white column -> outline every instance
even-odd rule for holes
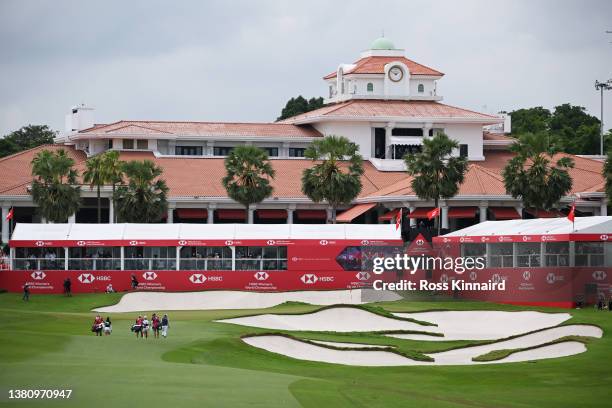
[[[109,224],[111,224],[115,223],[114,204],[112,197],[110,197],[109,200]]]
[[[331,208],[327,208],[326,210],[327,216],[327,223],[331,223],[332,219],[332,210]]]
[[[68,247],[64,247],[64,270],[68,270],[69,268],[69,251]]]
[[[166,223],[173,223],[173,216],[174,208],[168,206],[167,213]]]
[[[449,208],[447,204],[443,204],[441,207],[441,228],[444,229],[448,229],[449,227],[448,210]]]
[[[248,210],[248,224],[253,224],[254,222],[254,215],[255,207],[254,209],[251,205]]]
[[[293,219],[294,211],[296,211],[292,208],[288,208],[287,211],[287,224],[293,224]]]
[[[415,218],[410,218],[409,224],[411,228],[417,226],[417,219]],[[411,214],[416,208],[417,207],[412,206],[408,207],[408,208]]]
[[[216,208],[216,206],[212,204],[208,206],[207,219],[207,223],[209,224],[213,224],[214,222],[214,212]]]
[[[7,218],[10,208],[6,206],[3,206],[2,209],[1,213],[2,217],[2,236],[1,234],[2,239],[1,240],[3,244],[7,244],[9,240],[9,236],[10,220],[7,220]]]
[[[121,270],[125,270],[125,250],[124,252],[125,247],[121,246],[123,247],[120,247],[120,266]]]
[[[516,206],[515,207],[516,210],[521,218],[522,218],[522,215],[523,207],[522,203]]]
[[[213,156],[214,154],[214,141],[207,141],[206,144],[206,150],[205,155],[209,156]]]
[[[73,214],[68,217],[68,223],[71,224],[75,223],[76,221],[76,214]]]
[[[485,222],[487,219],[487,215],[488,203],[484,202],[481,202],[479,208],[479,212],[480,222]]]
[[[392,136],[392,130],[394,126],[394,124],[392,123],[388,123],[385,127],[385,159],[392,159],[392,153],[389,148],[390,146],[390,136]]]
[[[288,158],[289,156],[289,151],[290,143],[288,142],[284,142],[283,141],[282,146],[279,152],[279,157]]]
[[[601,200],[600,211],[600,215],[603,216],[607,216],[607,201],[605,198]]]

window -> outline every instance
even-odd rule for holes
[[[69,264],[68,266],[70,270],[121,270],[121,252],[120,247],[75,247],[73,248],[69,248]]]
[[[367,84],[367,92],[373,92],[374,90],[374,84],[370,82],[368,83]]]
[[[305,151],[307,149],[303,148],[289,148],[289,157],[304,157]]]
[[[230,153],[233,149],[233,147],[224,146],[226,147],[219,146],[221,147],[214,147],[213,152],[214,155],[217,156],[226,156],[230,154]]]
[[[263,151],[264,149],[267,153],[269,157],[277,157],[278,155],[278,148],[274,147],[263,147]]]
[[[517,243],[517,267],[540,267],[540,243]]]
[[[142,150],[147,150],[148,148],[148,140],[144,140],[141,139],[137,140],[137,149]]]
[[[490,260],[489,267],[495,268],[508,267],[513,267],[513,243],[491,243],[490,246]]]
[[[14,267],[18,270],[63,270],[65,267],[64,248],[40,248],[16,248],[15,252]]]
[[[187,246],[180,249],[180,270],[232,270],[232,255],[230,247],[203,247]]]
[[[125,247],[124,252],[125,257],[124,262],[125,270],[171,270],[176,269],[176,247]]]
[[[575,242],[575,266],[604,266],[604,242]]]
[[[480,243],[467,243],[462,245],[462,251],[464,259],[470,258],[476,260],[476,258],[481,258],[486,259],[486,244]]]
[[[329,98],[332,98],[333,96],[333,86],[330,85],[329,88]]]
[[[130,139],[123,139],[123,144],[122,142],[123,148],[124,149],[130,149],[128,150],[134,149],[134,140]]]
[[[545,254],[544,254],[546,266],[556,266],[563,267],[569,266],[569,242],[547,242],[545,245]]]
[[[344,94],[345,92],[345,81],[341,81],[341,94]]]
[[[113,139],[109,139],[108,142],[107,147],[108,149],[112,149],[113,147]]]
[[[465,158],[469,157],[468,156],[468,145],[466,144],[460,144],[459,147],[459,151],[460,157]]]
[[[275,247],[276,246],[258,247],[237,246],[236,249],[235,270],[287,270],[287,247],[283,246]]]
[[[419,84],[418,87],[418,93],[424,93],[424,86],[423,84]]]
[[[203,152],[203,148],[200,146],[176,146],[175,149],[175,154],[178,155],[197,156],[201,156]]]
[[[423,136],[423,129],[421,128],[393,128],[392,131],[392,136]]]

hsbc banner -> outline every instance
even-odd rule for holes
[[[21,292],[25,283],[29,285],[32,293],[62,293],[64,280],[70,277],[72,284],[72,292],[77,293],[87,293],[104,292],[110,283],[116,292],[131,290],[131,275],[135,276],[139,283],[138,290],[153,291],[249,290],[256,291],[281,291],[349,289],[371,287],[374,274],[364,271],[232,271],[141,271],[74,271],[40,270],[38,271],[0,271],[0,288],[13,292]]]

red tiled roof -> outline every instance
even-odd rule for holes
[[[329,105],[319,109],[294,116],[283,121],[280,123],[294,123],[313,118],[319,118],[350,117],[362,117],[385,118],[392,117],[446,119],[451,118],[472,119],[490,121],[492,120],[501,121],[498,117],[448,105],[432,101],[375,100],[366,100],[356,99]]]
[[[372,56],[368,57],[362,58],[354,63],[355,67],[348,71],[344,72],[345,75],[350,74],[383,74],[385,65],[391,62],[399,61],[405,64],[410,72],[411,75],[420,75],[443,76],[444,74],[427,66],[417,63],[405,57],[389,56]],[[324,77],[324,79],[336,78],[337,72],[332,72]]]
[[[80,134],[112,135],[133,134],[163,134],[224,137],[232,136],[290,137],[318,137],[322,136],[317,130],[309,126],[299,126],[283,123],[233,123],[211,122],[189,122],[167,121],[120,121],[105,125],[97,125],[91,128],[80,131]]]

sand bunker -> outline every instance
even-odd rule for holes
[[[347,365],[370,366],[403,366],[426,365],[462,365],[503,363],[555,358],[578,354],[587,350],[583,343],[570,341],[539,347],[538,346],[566,336],[575,335],[601,338],[602,330],[595,326],[581,325],[570,325],[548,329],[516,338],[486,345],[462,348],[439,353],[432,353],[427,355],[435,359],[435,362],[423,362],[410,359],[388,351],[338,350],[331,349],[276,335],[250,337],[242,338],[245,343],[258,348],[297,359]],[[471,359],[495,350],[527,348],[528,347],[537,347],[533,349],[517,352],[503,359],[486,362],[475,362]]]
[[[260,315],[221,320],[219,322],[270,329],[302,331],[319,331],[352,332],[399,330],[432,331],[433,327],[420,325],[412,322],[399,320],[378,315],[358,308],[348,307],[337,307],[321,310],[313,313],[297,315],[264,314]]]
[[[556,326],[569,319],[571,315],[567,313],[546,313],[531,311],[510,312],[502,311],[438,311],[436,312],[401,313],[393,313],[397,316],[433,323],[437,325],[432,331],[442,333],[445,337],[441,337],[413,334],[396,334],[388,336],[405,339],[435,341],[462,340],[491,340],[504,338],[545,328]]]
[[[93,309],[97,312],[110,313],[132,312],[152,310],[203,310],[226,309],[258,309],[272,307],[289,301],[300,302],[318,305],[347,304],[360,304],[373,301],[394,301],[402,298],[393,292],[374,291],[370,289],[357,289],[355,290],[313,291],[279,292],[214,291],[188,292],[175,293],[159,292],[135,292],[124,295],[116,305]]]
[[[352,348],[357,349],[370,348],[385,349],[390,347],[394,347],[396,346],[377,345],[363,344],[357,343],[335,342],[331,341],[313,340],[308,340],[317,344],[330,346],[334,347],[345,348]]]

